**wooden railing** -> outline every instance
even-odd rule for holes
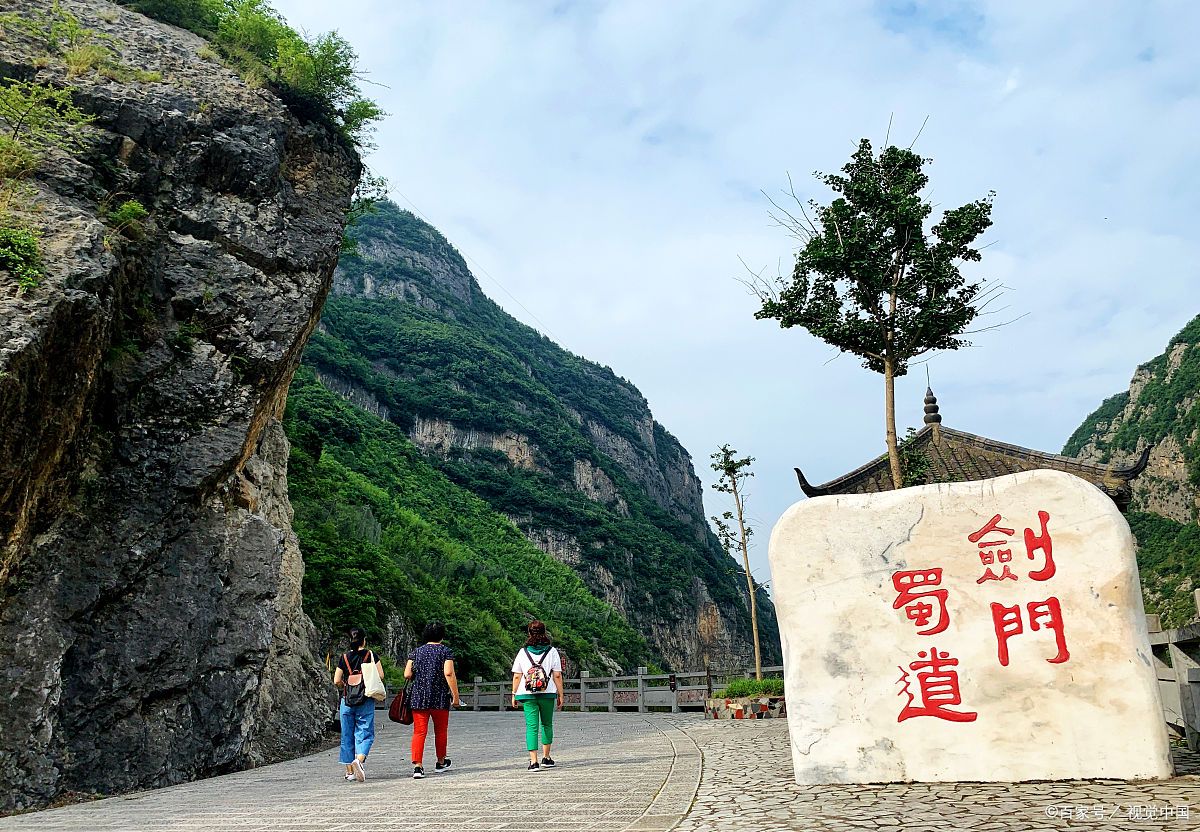
[[[634,711],[645,712],[653,708],[679,712],[685,709],[702,709],[708,695],[710,678],[713,690],[720,690],[733,678],[753,678],[753,671],[696,671],[671,674],[649,674],[647,668],[641,666],[635,675],[594,677],[584,670],[579,678],[563,678],[564,710]],[[472,682],[460,682],[459,689],[464,708],[475,710],[503,710],[511,708],[511,679],[497,682],[484,681],[480,676]],[[782,677],[782,666],[763,667],[764,676]]]
[[[1183,737],[1190,751],[1200,751],[1200,623],[1187,625],[1176,629],[1162,630],[1157,615],[1147,616],[1151,643],[1166,723],[1178,735]],[[1200,611],[1200,590],[1195,590],[1196,605]]]

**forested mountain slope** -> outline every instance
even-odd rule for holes
[[[1129,389],[1104,401],[1071,436],[1062,452],[1093,461],[1126,464],[1135,460],[1145,448],[1150,447],[1149,466],[1135,482],[1129,521],[1139,543],[1139,563],[1148,611],[1163,614],[1165,624],[1177,625],[1197,617],[1192,591],[1200,586],[1200,528],[1196,527],[1200,497],[1200,317],[1196,318],[1171,340],[1164,352],[1136,370]]]
[[[503,525],[500,538],[515,526],[541,552],[548,575],[560,563],[569,566],[591,593],[617,611],[606,623],[575,621],[570,625],[579,639],[592,639],[596,653],[578,657],[597,672],[607,665],[630,668],[642,649],[623,629],[626,621],[649,642],[648,656],[674,668],[701,666],[705,651],[717,662],[749,658],[750,633],[744,582],[707,527],[697,478],[686,450],[654,419],[638,389],[606,368],[575,356],[511,317],[483,294],[458,252],[433,227],[388,203],[353,229],[359,253],[343,257],[319,328],[306,351],[305,363],[320,384],[354,407],[337,419],[323,419],[309,403],[317,394],[301,379],[293,393],[292,439],[301,448],[319,443],[347,469],[358,471],[370,485],[402,500],[436,482],[437,493],[478,497],[474,521],[444,510],[440,497],[406,509],[447,539],[462,541],[474,522]],[[439,576],[444,597],[470,599],[472,613],[488,612],[509,629],[525,614],[551,614],[552,591],[539,601],[537,569],[517,575],[500,561],[504,579],[533,603],[496,612],[487,597],[472,594],[459,574],[443,575],[445,559],[431,554],[418,561],[411,551],[392,559],[424,582]],[[292,472],[292,492],[306,554],[317,540],[302,521],[313,507],[295,496],[314,484],[302,459]],[[760,618],[767,659],[778,657],[778,635],[769,598],[760,592]],[[424,601],[401,593],[391,616],[411,627],[430,611]],[[377,467],[391,454],[407,455],[413,480],[400,489]],[[333,484],[316,489],[332,512],[363,504],[360,497],[328,496]],[[476,555],[492,558],[492,539],[476,538]],[[386,452],[360,438],[364,431],[389,443]],[[563,627],[569,622],[566,604],[552,610]],[[306,609],[318,619],[323,613],[306,596]],[[358,425],[347,432],[339,419]]]

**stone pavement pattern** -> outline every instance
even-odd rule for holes
[[[689,815],[677,826],[678,832],[744,832],[881,830],[911,832],[954,829],[1005,832],[1058,829],[1131,830],[1200,830],[1200,756],[1175,753],[1176,770],[1185,774],[1168,780],[1138,783],[1104,780],[1019,783],[967,783],[801,786],[795,784],[785,719],[746,723],[680,721],[676,722],[699,746],[703,754],[703,773],[697,797]],[[1154,817],[1128,818],[1130,808],[1143,815],[1146,807],[1155,810]],[[1190,806],[1189,817],[1179,817],[1178,807]],[[1173,817],[1164,817],[1168,808],[1176,809]]]
[[[452,713],[449,754],[455,765],[449,773],[434,775],[432,729],[426,751],[427,778],[412,781],[408,747],[411,730],[389,722],[382,710],[376,715],[377,741],[368,761],[366,784],[344,781],[336,749],[288,762],[158,790],[0,819],[0,830],[37,830],[41,832],[123,830],[186,832],[233,832],[237,830],[270,830],[274,832],[314,832],[390,830],[456,832],[515,829],[592,830],[612,832],[629,828],[660,830],[676,823],[690,803],[699,775],[699,755],[688,740],[692,755],[680,789],[671,785],[674,756],[671,734],[683,739],[682,732],[667,723],[626,714],[556,714],[555,769],[532,774],[525,772],[524,723],[520,713]],[[659,821],[642,817],[654,803]]]
[[[411,781],[408,757],[409,730],[378,718],[379,739],[368,763],[368,783],[345,783],[334,750],[279,764],[174,787],[1,819],[0,830],[224,832],[267,830],[271,832],[530,830],[620,832],[752,832],[874,830],[913,832],[952,829],[1009,832],[1058,829],[1121,830],[1200,830],[1200,756],[1175,754],[1182,776],[1158,782],[1075,781],[1016,784],[990,783],[799,786],[794,783],[786,719],[735,723],[703,720],[699,715],[558,714],[555,755],[560,767],[532,775],[524,772],[523,723],[519,713],[453,713],[450,752],[456,767],[447,774]],[[1154,817],[1128,817],[1132,808],[1155,810]],[[432,767],[432,737],[425,762]],[[1165,809],[1176,809],[1175,817],[1162,817]],[[1177,809],[1187,806],[1189,817],[1180,817]]]

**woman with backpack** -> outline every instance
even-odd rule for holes
[[[543,622],[534,619],[527,627],[526,643],[516,656],[513,665],[512,704],[515,709],[519,701],[524,711],[526,728],[526,742],[530,760],[527,771],[534,772],[556,766],[550,751],[553,740],[553,716],[556,705],[560,711],[563,705],[562,664],[558,649],[553,647]],[[538,754],[539,724],[542,743],[542,758],[539,765]]]
[[[452,762],[447,755],[449,708],[461,706],[455,670],[453,651],[441,643],[445,636],[445,626],[441,621],[428,623],[422,634],[423,644],[411,652],[404,671],[405,680],[411,680],[409,691],[413,720],[413,735],[411,745],[411,756],[413,767],[413,779],[424,779],[423,756],[430,720],[434,725],[436,760],[434,773],[449,771]]]
[[[345,780],[364,782],[366,777],[364,764],[374,740],[375,700],[367,695],[367,682],[364,678],[364,665],[369,673],[373,669],[383,680],[383,667],[373,652],[367,649],[365,642],[365,632],[357,626],[349,630],[350,650],[339,658],[333,679],[333,684],[341,690],[340,702],[341,740],[339,761],[346,767]]]

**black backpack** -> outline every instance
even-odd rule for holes
[[[353,707],[363,704],[367,699],[365,692],[365,683],[362,672],[362,664],[367,656],[358,655],[356,650],[355,658],[358,660],[352,664],[350,653],[342,655],[346,670],[346,677],[343,690],[343,699],[346,705]]]

